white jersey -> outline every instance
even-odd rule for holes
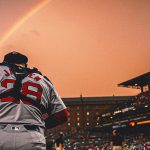
[[[21,91],[22,95],[31,99],[34,101],[38,101],[45,109],[45,110],[49,110],[50,114],[54,114],[61,111],[62,110],[66,109],[66,107],[61,99],[50,82],[41,75],[37,73],[31,73],[22,80],[22,86]],[[0,101],[0,123],[8,124],[9,123],[13,124],[11,123],[19,124],[17,123],[24,124],[29,124],[43,126],[45,125],[43,120],[42,119],[42,114],[39,108],[38,108],[34,106],[29,102],[25,100],[21,99],[15,99],[11,97],[6,97],[8,98],[1,98]],[[15,75],[11,72],[10,68],[6,66],[0,66],[0,94],[4,92],[6,92],[12,89],[14,85],[14,83],[16,79]]]

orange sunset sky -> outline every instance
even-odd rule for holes
[[[29,56],[29,66],[35,66],[52,81],[56,89],[61,97],[79,97],[82,92],[82,96],[103,96],[134,95],[139,93],[139,90],[117,87],[117,84],[147,72],[149,72],[150,58],[150,0],[0,0],[0,60],[2,61],[4,55],[8,52],[15,50]]]

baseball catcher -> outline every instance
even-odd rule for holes
[[[35,68],[31,69],[27,67],[28,59],[26,56],[17,52],[12,52],[5,55],[3,61],[0,65],[0,150],[46,150],[46,147],[44,133],[45,128],[49,129],[66,122],[68,117],[68,113],[65,105],[57,93],[54,87],[48,78],[43,75]],[[46,114],[44,118],[41,115]]]

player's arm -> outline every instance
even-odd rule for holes
[[[113,145],[113,141],[111,141],[110,144],[111,148]]]
[[[122,137],[122,141],[121,145],[122,143],[122,148],[126,147],[125,146],[125,143],[123,138]]]
[[[62,100],[58,94],[55,90],[53,86],[52,87],[50,92],[50,96],[49,100],[50,98],[49,104],[50,104],[48,113],[48,117],[45,120],[45,124],[48,129],[51,128],[52,128],[64,123],[68,120],[68,112],[66,107]]]
[[[55,149],[57,150],[57,141],[55,141],[54,144]]]
[[[59,149],[62,150],[63,150],[63,147],[61,143],[59,145]]]
[[[47,127],[49,129],[57,126],[64,123],[68,120],[68,113],[67,109],[63,109],[65,110],[61,110],[61,111],[56,113],[52,115],[49,115],[45,120],[46,129]]]

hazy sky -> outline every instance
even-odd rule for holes
[[[15,50],[26,54],[29,58],[29,64],[31,67],[35,66],[41,70],[46,76],[50,78],[61,97],[75,97],[80,96],[81,92],[85,96],[96,96],[129,95],[137,94],[139,90],[117,87],[117,84],[142,74],[149,71],[150,57],[150,41],[150,0],[48,0],[0,0],[0,60],[7,52]]]

